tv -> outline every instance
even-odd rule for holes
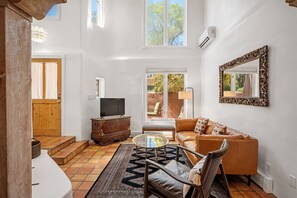
[[[125,113],[125,99],[123,98],[101,98],[100,101],[100,117],[102,118],[106,116],[113,116],[118,115],[123,116]]]

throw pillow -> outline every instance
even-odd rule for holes
[[[204,134],[207,128],[207,126],[209,119],[201,117],[199,117],[195,127],[194,131],[201,135]]]
[[[192,181],[195,185],[201,185],[201,172],[207,156],[203,157],[190,171],[188,176],[188,180]],[[183,188],[183,197],[185,198],[190,188],[190,186],[188,185],[184,185]]]
[[[212,135],[225,135],[226,133],[226,126],[222,125],[218,123],[216,123],[212,130]]]

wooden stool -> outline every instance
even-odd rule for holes
[[[175,139],[175,126],[169,125],[153,125],[149,124],[151,125],[143,125],[142,128],[142,133],[143,135],[145,131],[167,131],[172,132],[172,139],[169,139],[174,141]]]

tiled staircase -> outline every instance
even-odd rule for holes
[[[89,145],[89,141],[88,140],[76,141],[76,140],[75,136],[50,137],[40,136],[35,138],[41,141],[41,149],[49,150],[48,151],[48,153],[53,159],[57,164],[61,165],[65,164],[87,147]]]

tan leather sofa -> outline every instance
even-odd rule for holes
[[[229,148],[227,152],[223,158],[223,164],[226,174],[245,175],[252,175],[257,174],[258,154],[258,140],[252,137],[240,132],[233,129],[227,127],[227,131],[226,135],[219,135],[215,136],[211,134],[214,122],[210,120],[205,134],[199,135],[193,131],[196,125],[197,119],[176,119],[176,138],[179,143],[183,146],[199,153],[206,155],[209,151],[218,150],[222,143],[223,139],[227,139],[229,144]],[[197,161],[200,160],[190,153],[186,153],[192,164],[196,164]]]

